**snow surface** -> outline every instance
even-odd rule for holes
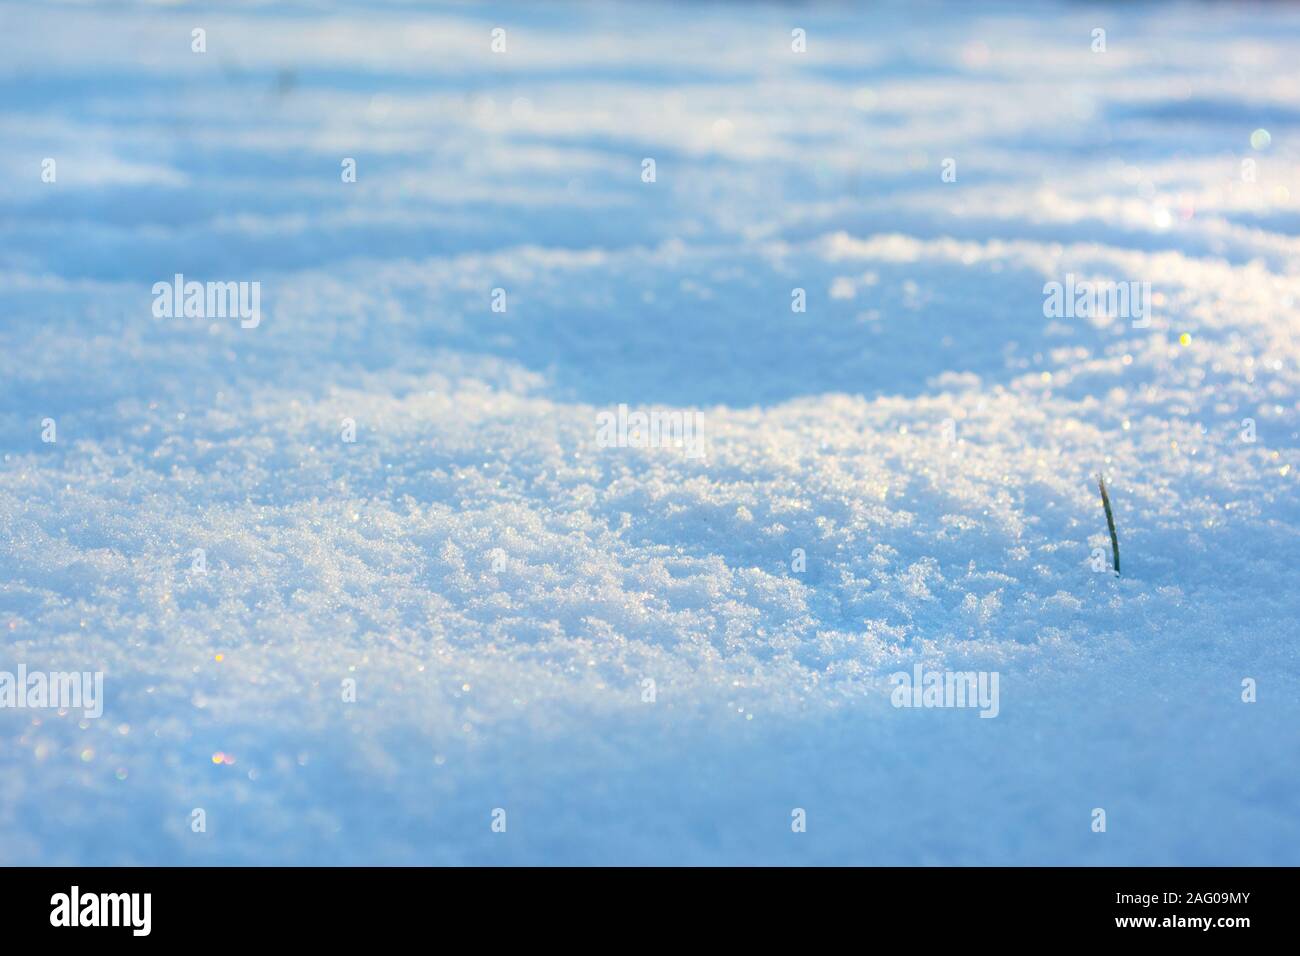
[[[0,669],[103,670],[104,717],[0,709],[0,864],[388,863],[1300,864],[1299,593],[1300,10],[1278,6],[885,5],[880,7],[513,3],[440,8],[392,3],[0,6]],[[924,666],[1000,672],[1000,715],[891,707],[889,674]],[[178,272],[198,281],[260,281],[265,315],[255,330],[228,319],[154,319],[150,287]],[[596,446],[595,414],[619,405],[701,411],[709,453]],[[1152,322],[1044,318],[1042,286],[1067,275],[1153,284]],[[1115,505],[1124,576],[1092,572],[1090,553],[1110,545],[1093,475],[1104,469]],[[341,183],[342,158],[357,159],[358,183]],[[193,27],[207,29],[207,54],[190,52]],[[40,182],[42,158],[57,159],[57,183]],[[807,289],[807,313],[790,311],[793,288]],[[488,48],[496,26],[507,29],[507,53]]]

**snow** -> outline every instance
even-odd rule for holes
[[[0,669],[104,671],[105,714],[0,709],[0,863],[1298,864],[1300,388],[1296,341],[1300,267],[1300,12],[1282,7],[899,4],[880,7],[504,3],[486,7],[379,2],[5,7],[0,13],[0,451]],[[891,707],[891,673],[924,668],[1000,674],[1000,713]],[[263,318],[153,318],[151,286],[179,272],[196,281],[260,281]],[[1067,278],[1151,283],[1152,321],[1044,317],[1043,284]],[[618,407],[699,413],[708,452],[597,445],[597,416]],[[1124,576],[1092,571],[1092,551],[1111,547],[1094,475],[1103,471],[1115,506]],[[192,28],[207,29],[207,53],[190,52]],[[343,158],[357,159],[357,183],[340,181]],[[507,52],[491,53],[492,28],[506,29]]]

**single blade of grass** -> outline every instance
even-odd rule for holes
[[[1120,558],[1117,534],[1112,508],[1103,476],[1098,474],[1098,483],[1107,521],[1112,544],[1113,564],[1117,577],[1120,573]]]

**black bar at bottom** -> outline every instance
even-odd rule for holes
[[[525,939],[536,945],[559,938],[684,940],[661,935],[693,927],[733,941],[770,941],[772,934],[823,935],[834,926],[863,943],[885,929],[921,940],[1005,941],[1097,938],[1188,941],[1198,938],[1222,946],[1278,934],[1293,916],[1294,870],[1284,868],[710,869],[130,868],[0,868],[0,922],[7,943],[29,938],[78,942],[156,940],[170,943],[223,938],[282,939],[295,945],[363,943],[423,933],[432,941]]]

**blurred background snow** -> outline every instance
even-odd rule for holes
[[[427,863],[1300,864],[1300,734],[1297,300],[1300,294],[1300,9],[1285,6],[918,3],[835,5],[290,3],[0,5],[0,670],[104,670],[105,716],[0,709],[0,863]],[[915,664],[1001,672],[1001,715],[892,709],[887,675]],[[596,447],[595,413],[621,403],[701,411],[710,454]],[[1042,286],[1067,275],[1153,284],[1153,322],[1044,318]],[[178,272],[198,281],[260,281],[263,321],[153,318],[151,287]],[[1112,490],[1125,576],[1092,573],[1089,555],[1110,546],[1093,476],[1104,469]],[[1108,833],[1090,832],[1092,808],[1107,809]],[[508,833],[488,829],[494,807],[508,810]],[[793,807],[808,811],[808,833],[790,832]],[[356,158],[357,183],[340,182],[342,158]],[[807,289],[807,313],[791,313],[794,287]],[[1245,677],[1258,681],[1258,703],[1240,701]]]

